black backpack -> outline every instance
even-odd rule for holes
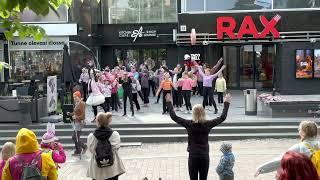
[[[105,167],[112,166],[114,162],[114,160],[111,143],[110,143],[109,139],[112,134],[112,132],[105,140],[101,140],[97,138],[98,140],[98,142],[95,151],[96,149],[96,153],[95,157],[98,167],[101,168]]]

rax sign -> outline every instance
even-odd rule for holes
[[[262,15],[260,17],[261,24],[264,26],[264,30],[260,33],[259,33],[253,20],[251,16],[245,16],[241,25],[238,32],[237,37],[234,32],[234,31],[236,27],[236,22],[234,18],[232,17],[221,17],[217,18],[217,37],[219,40],[223,39],[224,33],[231,39],[242,39],[245,34],[253,35],[253,37],[257,39],[262,38],[266,38],[266,36],[270,33],[272,34],[274,38],[279,38],[280,36],[279,32],[278,31],[275,27],[281,18],[281,16],[277,14],[277,15],[273,17],[269,22],[266,17]]]

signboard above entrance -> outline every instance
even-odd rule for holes
[[[225,34],[231,39],[243,39],[244,35],[251,35],[253,38],[258,39],[263,39],[267,37],[267,35],[271,34],[273,38],[280,38],[280,34],[276,27],[277,24],[281,18],[282,17],[278,14],[271,19],[269,21],[264,15],[260,15],[259,17],[261,25],[265,28],[260,32],[258,32],[256,25],[251,16],[245,16],[239,29],[238,33],[236,34],[235,30],[237,26],[237,22],[234,18],[230,16],[220,17],[217,18],[217,38],[220,40],[224,39],[224,34]]]
[[[144,29],[141,25],[139,29],[129,30],[122,30],[118,32],[118,37],[121,38],[132,38],[134,43],[137,39],[137,38],[150,37],[156,37],[157,35],[157,30],[144,30]]]
[[[40,41],[36,41],[32,38],[18,39],[20,38],[16,37],[8,43],[9,45],[9,50],[63,50],[63,47],[65,43],[68,43],[69,39],[67,36],[65,37],[50,37],[47,39],[44,38],[44,39]]]

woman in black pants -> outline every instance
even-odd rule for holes
[[[128,73],[126,72],[124,72],[123,77],[119,82],[121,85],[122,83],[123,93],[123,106],[124,112],[123,116],[126,116],[126,106],[127,98],[129,98],[130,107],[132,114],[133,117],[134,115],[133,103],[132,98],[132,84],[131,86],[132,81],[131,78],[128,77]]]
[[[171,97],[169,93],[166,97],[166,102],[170,115],[171,119],[180,125],[186,128],[188,132],[188,147],[187,149],[189,153],[188,165],[190,180],[207,180],[210,159],[209,156],[209,149],[208,136],[212,128],[222,123],[226,119],[231,99],[230,93],[225,96],[224,108],[221,116],[215,119],[211,120],[206,120],[205,110],[201,104],[195,105],[192,110],[192,120],[187,120],[177,116],[174,111],[171,101]]]

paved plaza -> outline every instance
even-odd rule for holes
[[[143,144],[142,146],[134,147],[125,147],[120,149],[120,155],[126,167],[126,173],[118,178],[121,180],[142,180],[145,176],[150,180],[158,180],[160,176],[164,180],[189,180],[187,161],[188,154],[186,151],[187,143],[165,143],[163,144]],[[236,157],[236,161],[234,169],[236,180],[248,180],[252,179],[263,180],[273,180],[276,174],[272,173],[261,175],[257,178],[253,177],[256,167],[261,164],[279,155],[287,150],[292,145],[299,140],[287,139],[282,139],[278,140],[272,139],[267,139],[265,140],[254,140],[230,141],[233,145],[233,150]],[[81,161],[75,157],[70,157],[71,151],[68,151],[67,163],[63,165],[59,173],[59,179],[64,180],[87,180],[86,176],[86,172],[89,162],[90,155],[88,151]],[[215,167],[217,166],[221,153],[218,148],[222,142],[210,142],[210,166],[208,180],[217,180],[218,178],[215,172]]]
[[[143,107],[143,103],[139,96],[138,98],[141,108],[141,112],[137,112],[135,107],[135,116],[132,118],[128,101],[127,104],[127,112],[128,116],[122,117],[123,109],[119,109],[119,112],[112,112],[116,116],[113,119],[113,123],[119,124],[138,123],[175,123],[170,119],[169,115],[162,115],[162,96],[158,104],[153,104],[156,102],[156,98],[151,95],[150,100],[150,107]],[[257,121],[280,121],[278,120],[285,121],[301,121],[301,118],[275,118],[260,116],[248,116],[244,114],[245,110],[245,102],[243,92],[244,91],[236,90],[229,91],[232,97],[231,105],[229,111],[228,117],[226,121],[228,122]],[[86,120],[88,123],[92,121],[94,116],[91,106],[87,106],[86,111]],[[202,104],[202,96],[195,95],[191,97],[191,104],[194,105],[198,103]],[[177,112],[178,115],[187,118],[191,118],[191,114],[183,114],[186,109],[184,105],[181,112]],[[210,111],[206,110],[208,119],[217,117],[214,113],[214,111]],[[218,104],[219,113],[221,113],[223,106]],[[310,97],[308,96],[302,96],[298,98],[305,98]],[[217,104],[217,97],[215,94],[215,100]],[[258,111],[261,109],[258,103]],[[259,95],[263,92],[258,92]],[[101,109],[98,111],[102,111],[102,107]]]

